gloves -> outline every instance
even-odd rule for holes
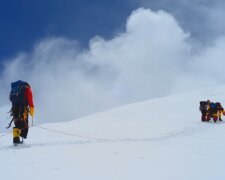
[[[34,114],[34,107],[30,107],[30,112],[29,112],[32,118],[33,118]]]

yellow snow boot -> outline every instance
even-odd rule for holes
[[[20,132],[21,130],[15,127],[13,129],[13,144],[16,145],[20,143]]]

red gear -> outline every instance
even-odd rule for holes
[[[31,88],[29,87],[27,87],[25,91],[25,97],[29,106],[30,107],[34,107],[33,101],[33,97]]]

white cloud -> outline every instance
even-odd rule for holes
[[[190,32],[192,37],[196,40],[203,45],[207,45],[211,43],[214,39],[219,37],[225,35],[225,26],[223,17],[225,16],[225,10],[224,12],[225,4],[224,0],[206,0],[208,1],[200,0],[171,0],[173,1],[165,0],[137,0],[137,4],[138,3],[142,6],[153,9],[155,11],[160,10],[160,9],[168,12],[172,14],[177,20],[181,25],[182,28]]]
[[[40,122],[48,122],[68,120],[123,104],[144,99],[152,98],[169,94],[173,91],[183,91],[187,82],[188,88],[195,87],[195,83],[200,86],[201,82],[197,82],[203,74],[195,67],[207,59],[206,64],[200,68],[202,71],[207,72],[212,64],[209,56],[213,57],[215,53],[220,57],[224,56],[222,52],[216,48],[223,48],[223,43],[219,43],[215,46],[206,50],[206,56],[204,51],[198,55],[192,55],[190,50],[191,46],[187,41],[189,37],[181,28],[176,21],[170,14],[163,11],[154,12],[148,9],[141,8],[134,11],[128,19],[126,26],[126,31],[119,34],[111,40],[106,40],[97,36],[90,40],[90,45],[88,49],[81,49],[76,41],[60,38],[56,38],[46,39],[36,45],[33,51],[28,54],[24,53],[7,63],[1,76],[1,80],[0,84],[3,89],[2,103],[8,102],[7,98],[10,87],[10,82],[20,79],[28,81],[32,85],[36,110],[36,119]],[[216,77],[212,76],[212,80]],[[202,85],[207,85],[207,82]]]

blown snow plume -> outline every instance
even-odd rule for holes
[[[127,20],[126,29],[122,32],[116,35],[113,39],[107,40],[97,36],[90,40],[90,44],[88,49],[81,49],[78,42],[60,37],[46,39],[35,45],[33,51],[29,53],[21,53],[5,65],[3,73],[1,74],[2,100],[1,104],[6,104],[11,81],[22,79],[30,83],[33,90],[36,109],[36,116],[39,122],[48,122],[68,120],[116,106],[136,101],[167,95],[173,92],[196,88],[196,84],[200,87],[214,84],[224,82],[224,79],[215,78],[220,72],[210,75],[206,73],[202,73],[196,69],[196,65],[205,62],[206,55],[208,59],[208,65],[214,65],[220,61],[224,55],[222,49],[225,44],[221,41],[211,48],[203,49],[196,54],[191,53],[192,46],[188,42],[189,34],[185,33],[174,18],[169,14],[163,11],[154,12],[148,9],[141,8],[134,11]],[[210,61],[210,56],[214,56],[216,53],[221,59],[217,59],[214,63]],[[204,74],[210,77],[209,81],[199,81]],[[210,68],[206,64],[200,68],[207,73]]]

